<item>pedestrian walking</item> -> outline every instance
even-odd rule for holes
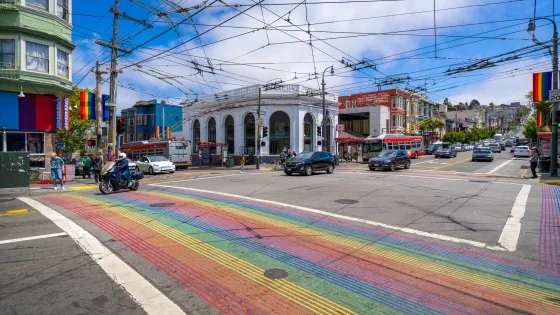
[[[240,156],[240,162],[239,160],[240,168],[240,173],[243,174],[244,172],[245,158],[242,153]]]
[[[100,153],[98,153],[94,158],[94,159],[92,162],[92,167],[94,175],[95,182],[97,185],[101,179],[101,172],[103,165],[102,158]]]
[[[539,153],[536,147],[533,147],[532,149],[533,153],[530,159],[530,166],[533,177],[531,178],[537,178],[536,169],[538,163],[539,157]]]
[[[284,150],[282,150],[282,152],[280,154],[280,160],[281,168],[284,168],[286,160],[286,154]]]
[[[65,190],[64,183],[62,177],[62,167],[64,167],[64,161],[53,152],[51,155],[51,160],[50,164],[51,168],[51,175],[54,188],[54,190],[57,190],[57,186],[56,179],[60,180],[61,188],[63,190]]]
[[[81,159],[81,163],[83,164],[83,179],[85,179],[86,175],[87,175],[90,180],[91,178],[91,160],[87,154]]]

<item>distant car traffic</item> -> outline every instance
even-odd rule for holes
[[[472,161],[478,161],[482,160],[493,161],[494,157],[493,153],[489,148],[485,147],[480,147],[475,149],[474,148],[472,155]]]
[[[454,146],[450,146],[445,148],[444,147],[440,147],[435,153],[434,156],[435,158],[446,157],[450,158],[458,156],[457,155],[457,151]]]
[[[497,153],[501,153],[502,150],[500,145],[497,143],[490,143],[489,142],[488,147],[492,152]]]
[[[319,152],[308,152],[300,153],[294,158],[286,162],[284,172],[287,175],[291,175],[294,173],[300,173],[298,174],[309,176],[318,171],[325,171],[329,174],[333,173],[335,166],[335,160],[333,155],[329,152],[317,151]]]
[[[152,174],[165,172],[174,173],[176,169],[175,164],[170,161],[163,156],[142,156],[136,163],[136,170],[143,171],[141,172]]]
[[[500,142],[497,144],[499,144],[502,151],[505,151],[506,150],[506,146],[504,142]]]
[[[530,151],[528,146],[516,146],[514,152],[514,157],[530,157]]]
[[[377,157],[371,158],[368,162],[369,170],[374,171],[379,168],[386,169],[386,170],[395,171],[397,167],[402,167],[405,169],[409,169],[411,164],[411,158],[406,150],[383,150]]]
[[[433,144],[428,147],[425,151],[425,154],[429,155],[433,155],[437,150],[440,146],[441,148],[441,143],[437,143],[439,144]]]

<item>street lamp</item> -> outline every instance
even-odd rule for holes
[[[323,71],[322,78],[322,109],[323,113],[322,128],[322,135],[325,140],[326,138],[326,127],[327,123],[326,112],[325,88],[325,72],[329,69],[331,69],[330,74],[334,76],[334,68],[333,66],[329,66]],[[328,151],[331,149],[325,147],[325,142],[327,142],[323,140],[322,143],[323,151]]]
[[[527,31],[531,34],[534,42],[540,45],[543,45],[536,39],[535,35],[536,25],[535,20],[540,19],[547,20],[551,22],[554,27],[553,40],[552,46],[553,45],[552,59],[553,75],[552,77],[553,81],[553,90],[558,90],[558,35],[557,26],[554,20],[548,18],[542,17],[538,17],[540,18],[530,19]],[[551,138],[551,158],[550,177],[557,177],[557,170],[558,150],[557,146],[558,138],[558,122],[556,117],[557,113],[557,104],[555,101],[552,106],[551,112],[552,116],[552,124],[551,129],[552,133]]]

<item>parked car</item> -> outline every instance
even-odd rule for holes
[[[472,157],[472,162],[477,161],[484,160],[493,161],[494,157],[493,153],[489,148],[485,147],[481,147],[473,150]]]
[[[333,155],[329,152],[317,151],[319,152],[307,152],[299,153],[296,157],[291,159],[287,161],[285,165],[284,172],[287,175],[291,175],[294,173],[299,173],[303,175],[309,176],[318,171],[325,171],[329,174],[333,173],[335,166],[335,160]]]
[[[430,145],[425,151],[425,154],[429,155],[433,155],[438,148],[441,147],[441,144],[434,144]]]
[[[501,148],[499,144],[497,143],[489,143],[488,147],[492,152],[497,153],[501,153]]]
[[[435,158],[444,157],[452,158],[457,156],[457,151],[454,146],[451,146],[446,148],[442,147],[437,150],[434,155]]]
[[[156,173],[167,172],[174,173],[176,169],[176,165],[163,156],[142,156],[136,163],[136,169],[145,173],[148,173],[152,175]]]
[[[128,158],[127,159],[129,167],[130,172],[131,171],[133,171],[137,170],[137,166],[136,162],[135,162],[132,160]]]
[[[406,150],[383,150],[377,157],[371,158],[368,162],[369,170],[374,171],[378,168],[382,168],[387,170],[394,171],[398,167],[402,167],[405,169],[409,169],[411,164],[411,158]]]
[[[514,157],[530,157],[530,151],[528,146],[517,146],[514,151]]]

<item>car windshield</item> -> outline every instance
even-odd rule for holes
[[[395,157],[397,153],[396,151],[383,151],[377,156],[380,157]]]
[[[165,157],[161,156],[149,156],[148,159],[152,162],[157,162],[168,161]]]
[[[297,154],[295,158],[298,159],[308,159],[312,157],[314,153],[315,152],[304,152]]]
[[[437,151],[443,152],[450,151],[450,148],[441,148]]]

